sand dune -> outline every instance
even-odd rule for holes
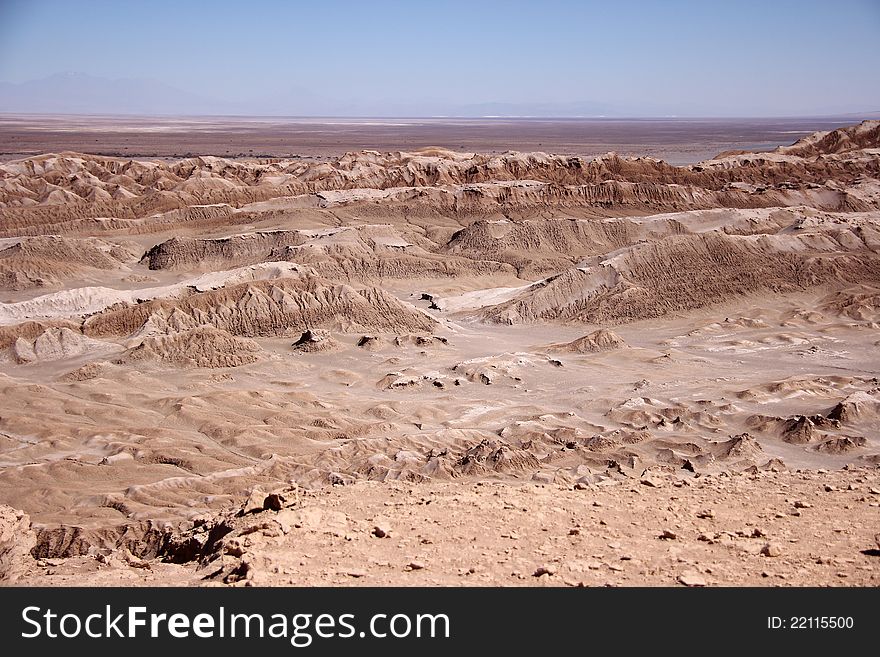
[[[591,353],[615,350],[628,347],[627,343],[612,331],[601,329],[567,343],[552,345],[547,348],[551,351],[566,353]]]
[[[125,359],[131,362],[146,360],[157,360],[176,364],[210,368],[225,367],[234,367],[255,362],[261,349],[257,344],[250,340],[235,337],[219,329],[208,326],[201,326],[196,328],[177,332],[171,335],[147,337],[137,346],[128,351]]]
[[[56,236],[23,238],[0,250],[0,277],[3,289],[14,291],[52,286],[75,277],[99,277],[108,270],[120,269],[137,258],[137,245],[125,241],[111,242],[92,238],[72,239]]]
[[[570,269],[528,288],[510,300],[484,311],[483,316],[491,321],[510,323],[558,319],[591,323],[631,321],[720,303],[739,295],[763,292],[781,293],[857,283],[876,285],[880,277],[880,251],[872,238],[877,229],[869,224],[863,231],[870,237],[861,240],[862,226],[845,227],[836,224],[833,231],[775,235],[729,235],[715,231],[691,235],[679,235],[623,248],[599,259],[597,264]]]

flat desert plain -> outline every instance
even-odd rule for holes
[[[346,153],[361,150],[410,151],[437,144],[457,153],[545,152],[592,157],[613,151],[625,156],[652,156],[674,164],[690,164],[730,150],[764,150],[787,144],[818,130],[828,131],[854,123],[851,117],[796,119],[611,119],[471,118],[376,118],[174,117],[31,115],[0,114],[0,161],[63,151],[70,151],[120,157],[179,159],[196,155],[213,155],[228,158],[270,157],[311,160],[337,159]]]
[[[567,122],[429,124],[320,126],[317,121],[266,127],[179,121],[4,117],[0,122],[0,486],[0,580],[15,585],[527,585],[541,586],[878,585],[880,560],[880,121],[807,127],[810,121],[607,124],[604,132]]]

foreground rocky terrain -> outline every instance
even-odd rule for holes
[[[438,149],[390,153],[365,151],[326,161],[200,157],[174,161],[126,160],[68,152],[0,163],[0,502],[4,503],[0,568],[16,583],[493,584],[871,584],[876,576],[877,469],[880,464],[880,122],[867,122],[763,153],[735,152],[685,167],[611,154],[591,159],[534,153],[464,154]]]
[[[216,516],[197,518],[186,528],[155,527],[138,539],[130,535],[115,548],[100,548],[87,555],[64,558],[30,556],[52,553],[61,546],[47,544],[7,507],[0,518],[0,535],[15,546],[3,555],[7,581],[17,585],[165,585],[310,586],[314,585],[573,586],[877,586],[880,528],[880,477],[874,467],[839,471],[791,472],[776,468],[678,481],[669,477],[613,478],[575,488],[549,484],[493,481],[419,484],[366,482],[311,491],[286,486],[273,493],[256,490],[241,507]],[[18,523],[12,540],[5,530]]]

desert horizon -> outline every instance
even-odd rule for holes
[[[441,145],[449,150],[493,153],[507,151],[542,152],[592,157],[614,150],[622,155],[659,157],[673,164],[692,164],[732,150],[768,150],[785,145],[814,132],[838,128],[877,117],[871,111],[861,115],[818,117],[724,118],[708,117],[327,117],[161,116],[49,114],[0,114],[0,161],[50,152],[69,151],[124,157],[182,158],[197,155],[210,155],[238,159],[274,157],[328,158],[359,150],[404,151]]]

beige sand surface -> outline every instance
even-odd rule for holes
[[[18,584],[428,584],[875,585],[880,516],[880,121],[815,135],[769,153],[737,153],[678,168],[657,159],[609,154],[593,159],[543,153],[355,152],[327,160],[127,159],[62,152],[0,163],[0,504],[0,578]]]

